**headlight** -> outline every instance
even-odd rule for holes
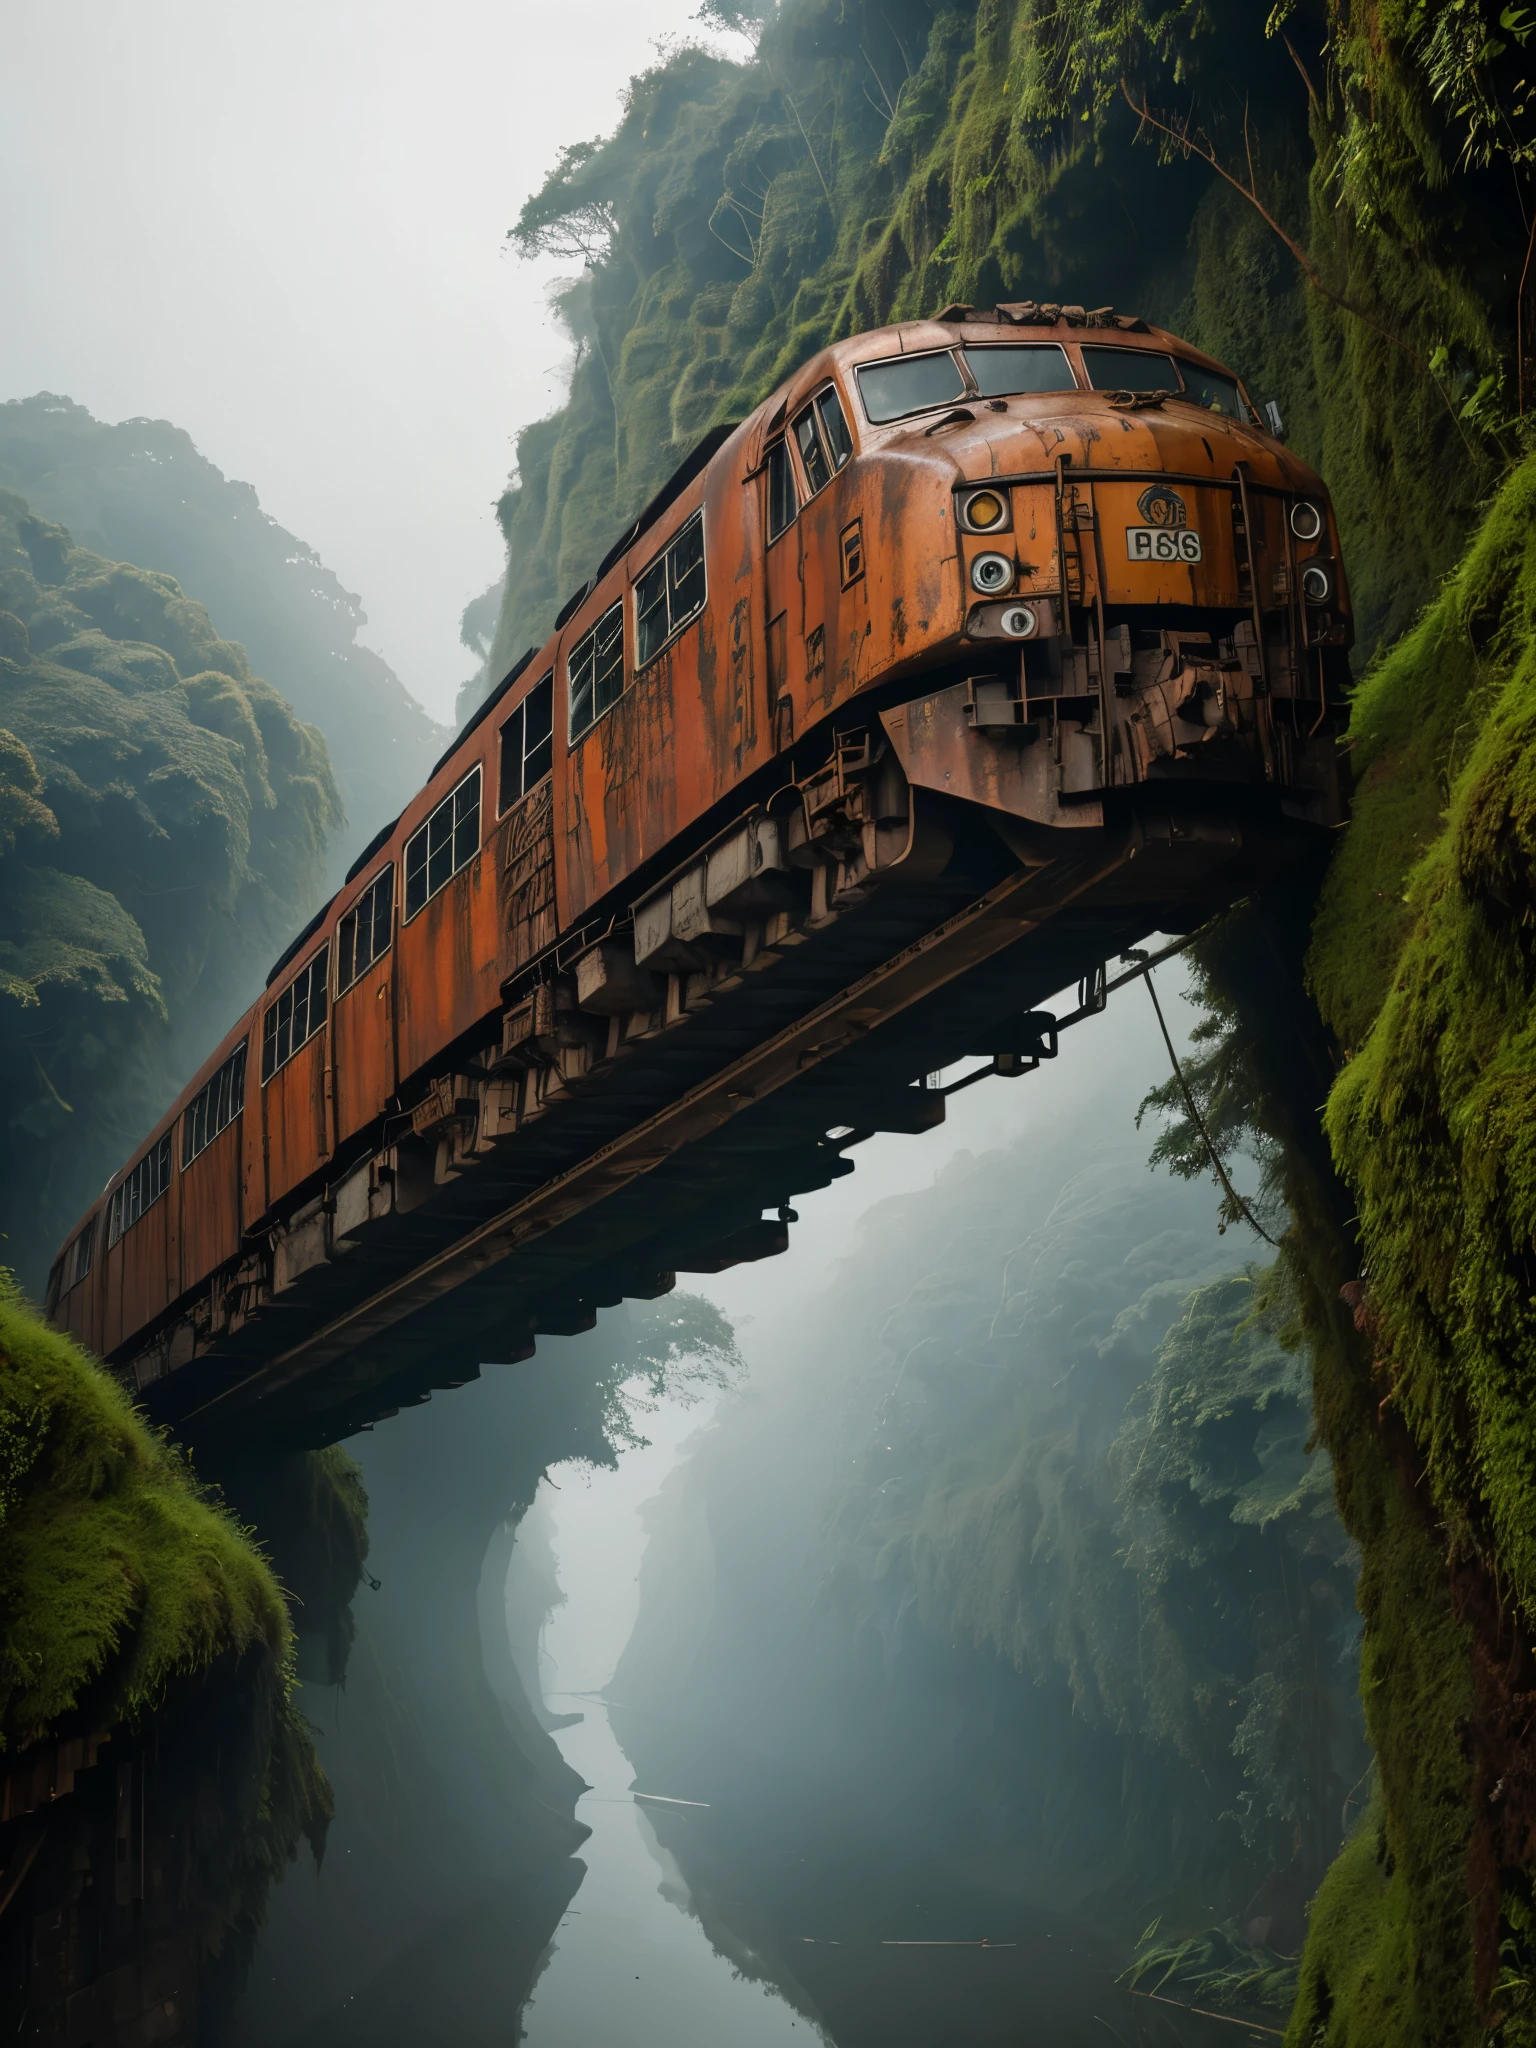
[[[1332,578],[1327,568],[1320,563],[1312,562],[1304,567],[1301,574],[1302,592],[1307,603],[1317,606],[1325,604],[1331,596],[1333,587]]]
[[[1296,537],[1304,541],[1314,541],[1322,533],[1324,524],[1322,512],[1315,502],[1300,498],[1292,504],[1289,516],[1291,528]]]
[[[1033,607],[1025,604],[1009,605],[1002,613],[1000,623],[1002,632],[1008,637],[1023,639],[1035,636],[1038,625],[1037,614]]]
[[[1009,557],[999,553],[985,553],[976,557],[971,566],[970,575],[973,588],[981,594],[995,596],[1010,588],[1014,579],[1014,566]]]
[[[963,505],[964,519],[971,528],[978,531],[991,531],[1003,525],[1007,516],[1007,504],[1000,494],[991,490],[982,490],[973,494]]]

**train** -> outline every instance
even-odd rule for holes
[[[178,1426],[268,1427],[320,1442],[591,1318],[600,1304],[783,1247],[793,1194],[833,1178],[869,1129],[927,1129],[943,1106],[929,1075],[967,1054],[1022,1072],[1051,1051],[1035,1002],[1153,931],[1184,931],[1317,846],[1344,815],[1338,728],[1349,685],[1350,601],[1330,496],[1229,367],[1133,314],[1024,300],[867,331],[817,352],[744,420],[713,430],[605,553],[553,624],[481,703],[402,814],[380,830],[267,974],[266,986],[71,1232],[51,1268],[45,1309]]]

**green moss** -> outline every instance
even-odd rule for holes
[[[0,1292],[0,1747],[15,1748],[82,1719],[96,1729],[139,1718],[159,1706],[175,1683],[254,1654],[280,1674],[290,1667],[292,1637],[283,1597],[266,1561],[243,1531],[200,1490],[187,1467],[138,1417],[120,1387],[69,1340],[41,1324],[7,1278]]]
[[[1536,650],[1529,633],[1536,602],[1536,459],[1510,477],[1460,569],[1411,640],[1384,663],[1362,692],[1357,719],[1377,762],[1392,763],[1392,739],[1428,700],[1435,709],[1396,751],[1404,772],[1363,788],[1358,809],[1359,856],[1336,869],[1324,902],[1314,972],[1326,1009],[1357,1035],[1355,1054],[1331,1094],[1326,1122],[1340,1168],[1358,1199],[1382,1394],[1398,1407],[1424,1457],[1437,1507],[1461,1544],[1489,1556],[1527,1617],[1536,1617],[1536,1429],[1530,1420],[1529,1375],[1536,1335],[1530,1246],[1536,1241],[1536,948]],[[1432,815],[1440,776],[1450,784],[1442,818]],[[1349,932],[1357,934],[1357,959],[1344,965]]]

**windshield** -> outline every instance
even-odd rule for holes
[[[1068,359],[1060,345],[1053,344],[978,346],[965,348],[964,357],[982,398],[1068,391],[1077,388]]]
[[[1251,417],[1235,379],[1222,373],[1206,369],[1181,359],[1178,366],[1182,373],[1186,396],[1211,411],[1230,418],[1246,420]]]
[[[855,374],[867,418],[874,424],[886,423],[934,407],[955,402],[966,395],[966,387],[953,356],[946,351],[921,356],[899,357],[858,367]]]
[[[1092,387],[1099,390],[1125,390],[1135,392],[1163,391],[1175,394],[1181,390],[1181,381],[1172,356],[1164,353],[1139,349],[1084,345],[1082,356]]]

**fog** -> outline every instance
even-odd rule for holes
[[[46,390],[67,394],[107,420],[150,415],[181,425],[219,469],[254,484],[268,513],[314,547],[369,614],[365,635],[434,716],[451,722],[455,689],[472,664],[457,642],[460,610],[501,572],[502,549],[492,507],[508,476],[516,429],[551,410],[563,392],[565,346],[543,298],[558,264],[517,260],[504,234],[565,145],[614,126],[621,88],[653,59],[653,41],[692,32],[693,0],[590,0],[580,12],[482,0],[280,0],[255,10],[181,0],[64,0],[62,5],[8,8],[0,92],[0,276],[0,401]]]

